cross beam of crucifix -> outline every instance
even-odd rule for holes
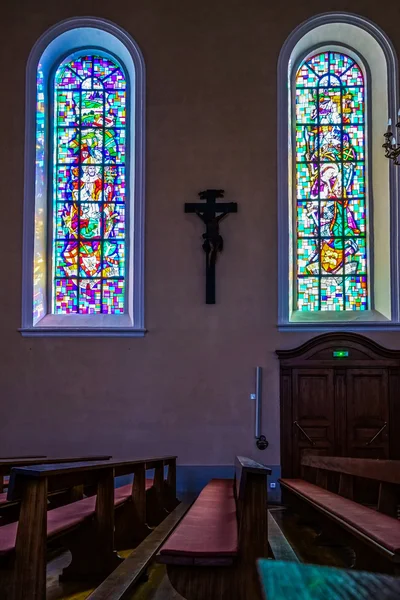
[[[224,242],[219,230],[219,225],[222,219],[226,217],[229,213],[237,213],[237,203],[232,202],[226,203],[217,203],[216,200],[224,197],[224,190],[209,189],[199,193],[200,200],[206,200],[206,203],[185,203],[185,213],[194,213],[198,215],[204,223],[206,227],[206,232],[202,235],[203,241],[202,247],[206,255],[206,304],[215,304],[215,267],[218,253],[222,251]]]

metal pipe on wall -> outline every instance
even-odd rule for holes
[[[256,400],[255,409],[255,432],[256,444],[258,449],[263,450],[267,448],[269,444],[264,435],[261,435],[261,418],[262,396],[262,367],[256,367],[256,379],[255,402]]]
[[[255,438],[259,438],[260,436],[261,413],[262,393],[262,367],[256,366],[256,394],[255,417]]]

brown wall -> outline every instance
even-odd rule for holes
[[[311,337],[310,333],[277,332],[276,67],[279,50],[292,29],[311,15],[330,10],[349,10],[370,18],[383,28],[400,51],[400,3],[394,0],[347,0],[273,2],[266,0],[67,0],[4,0],[1,23],[2,60],[1,64],[2,142],[0,146],[2,222],[2,246],[0,304],[0,395],[0,454],[16,452],[109,452],[116,455],[131,454],[177,453],[182,464],[229,464],[236,453],[248,454],[271,464],[279,464],[279,400],[278,365],[274,349],[293,347]],[[32,45],[47,28],[66,17],[90,15],[108,18],[127,30],[139,44],[147,65],[146,322],[149,331],[144,339],[23,339],[17,331],[21,320],[21,257],[23,182],[25,65]],[[217,305],[205,306],[200,221],[183,213],[183,202],[195,200],[198,191],[207,187],[225,187],[227,200],[239,202],[239,212],[222,223],[226,247],[217,267]],[[253,390],[255,365],[264,366],[264,432],[271,443],[264,454],[254,449],[252,404],[248,396]],[[370,335],[374,339],[393,348],[400,348],[400,333]]]

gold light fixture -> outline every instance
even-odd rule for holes
[[[385,156],[390,159],[394,161],[394,164],[400,166],[400,145],[397,141],[392,128],[392,120],[393,119],[389,118],[388,123],[387,130],[385,134],[384,133],[385,142],[382,146],[385,150]],[[398,114],[398,121],[396,125],[397,135],[397,139],[400,140],[400,108]]]

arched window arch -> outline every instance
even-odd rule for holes
[[[327,12],[300,25],[289,37],[281,51],[278,67],[278,183],[279,247],[279,326],[284,329],[323,329],[356,327],[367,329],[397,327],[399,322],[398,225],[395,217],[399,176],[385,158],[381,147],[388,115],[394,115],[397,102],[396,74],[397,61],[391,45],[384,34],[370,22],[355,15]]]
[[[109,22],[92,18],[64,21],[44,34],[32,51],[27,68],[27,97],[24,228],[23,325],[21,330],[24,335],[144,335],[143,295],[144,213],[144,65],[142,56],[134,41],[122,30]]]

